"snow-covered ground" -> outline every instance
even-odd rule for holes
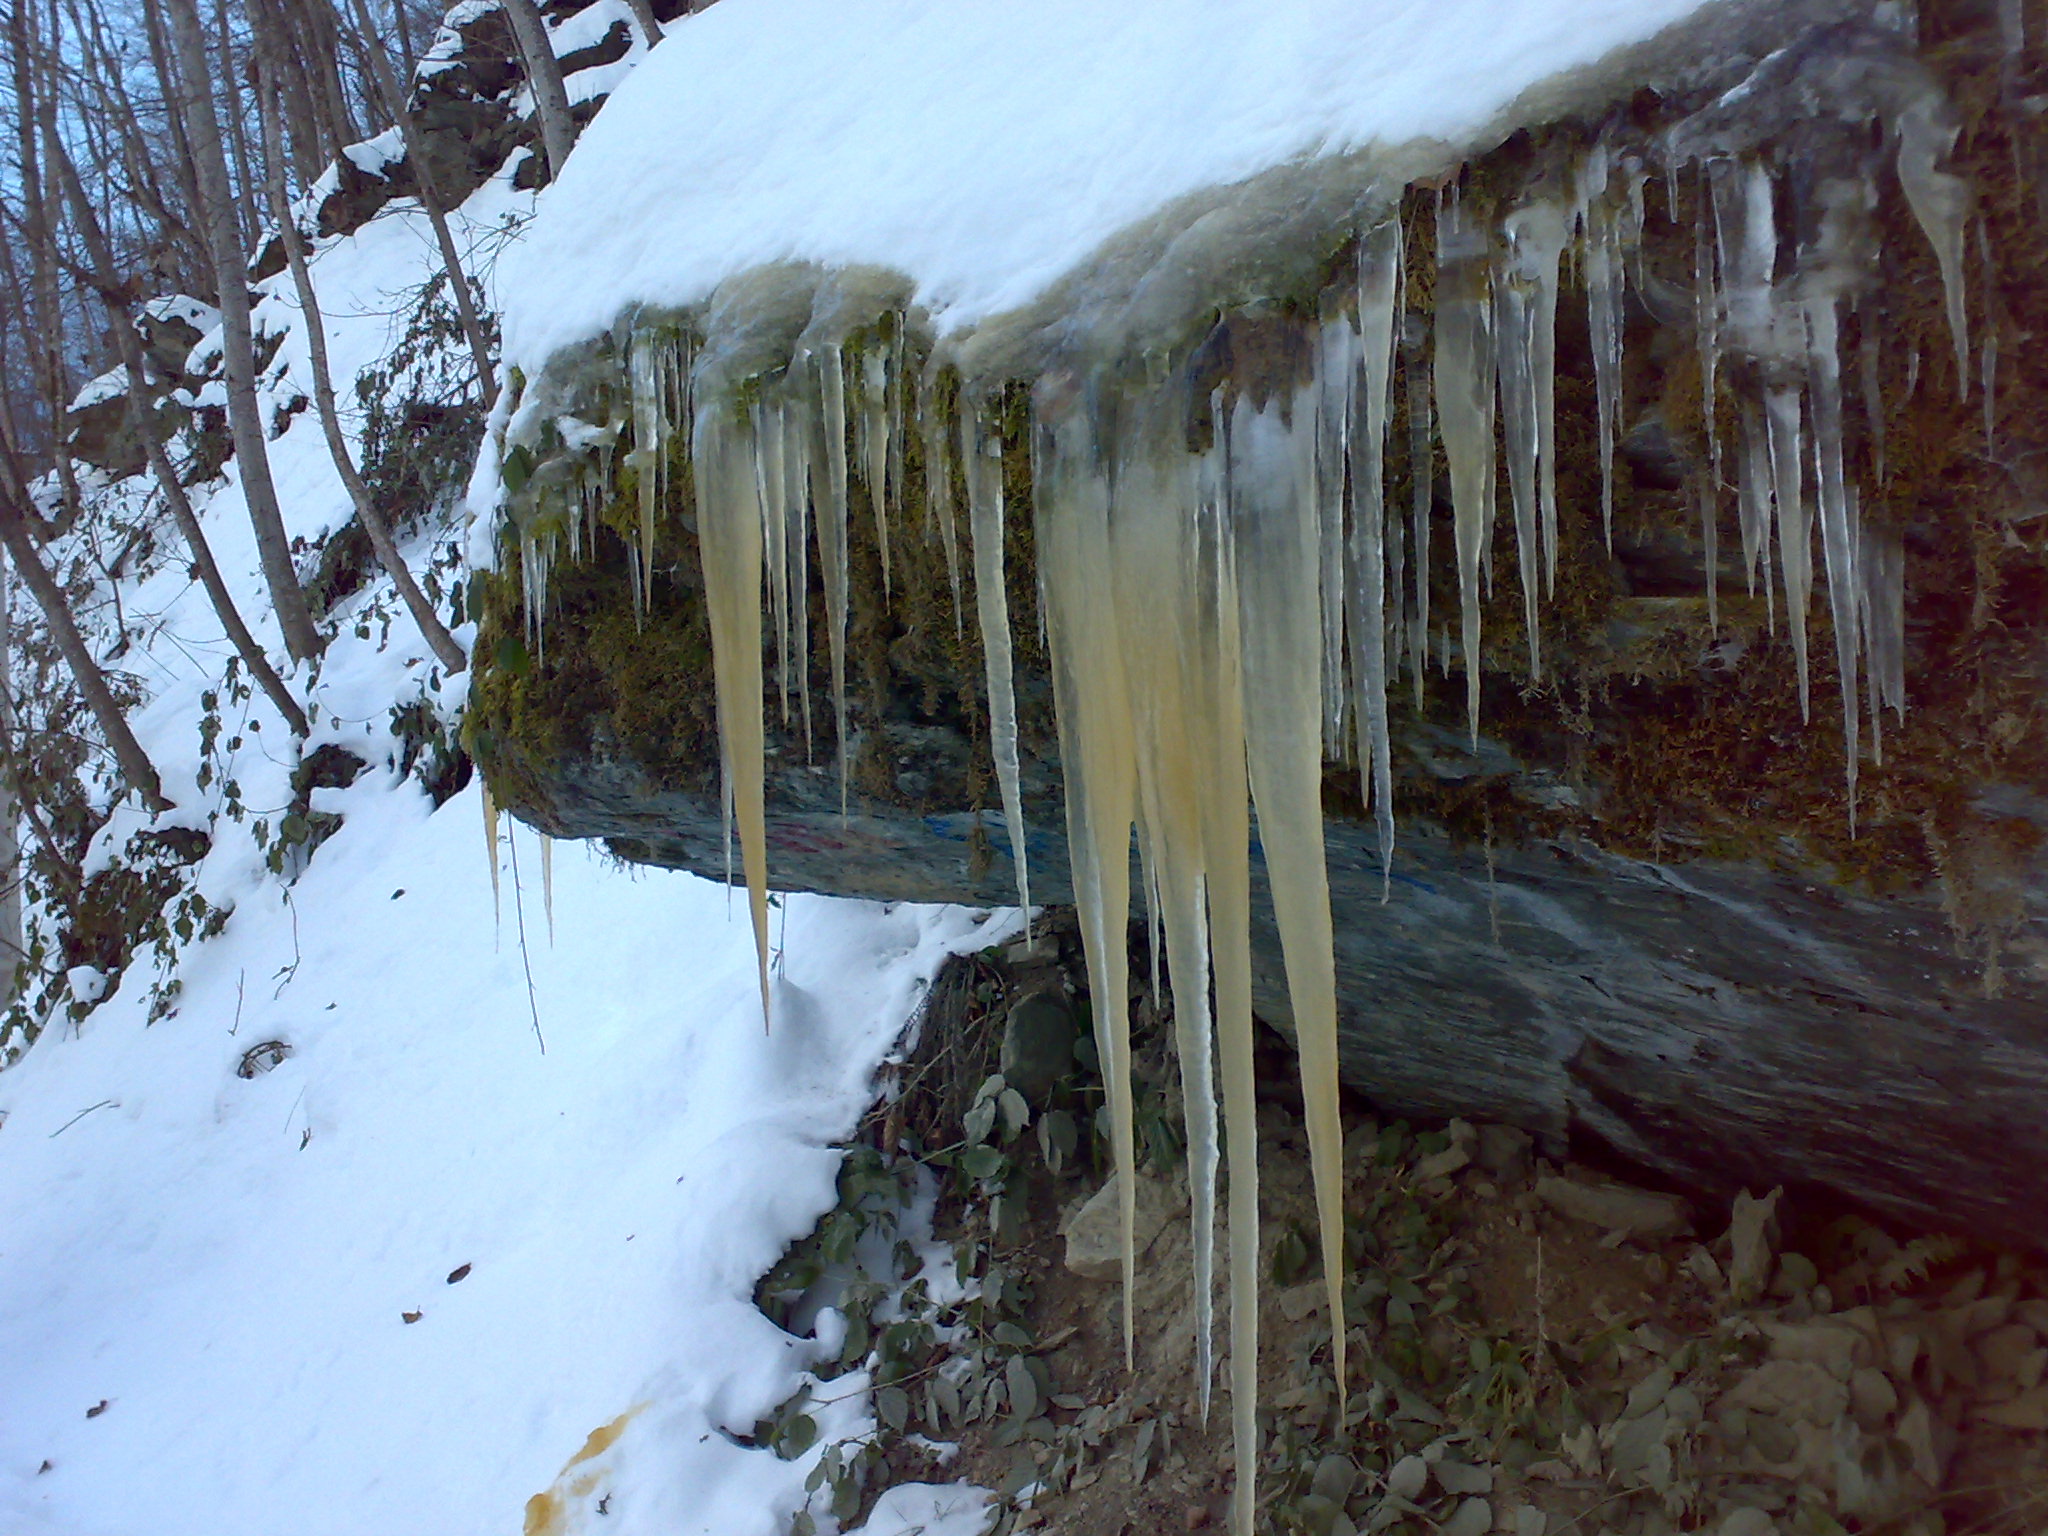
[[[59,1013],[0,1086],[0,1532],[8,1536],[446,1536],[468,1532],[781,1533],[818,1451],[872,1423],[857,1393],[831,1409],[817,1452],[790,1462],[735,1441],[796,1388],[813,1346],[780,1333],[750,1302],[755,1281],[834,1201],[835,1151],[870,1100],[872,1077],[945,954],[1003,938],[1009,916],[792,898],[777,912],[775,1030],[763,1034],[745,902],[693,877],[632,870],[578,845],[554,852],[551,931],[536,837],[509,822],[491,851],[476,783],[439,809],[397,768],[390,710],[421,697],[452,718],[462,680],[428,688],[432,659],[382,581],[343,607],[319,676],[287,674],[318,720],[313,743],[345,744],[372,765],[351,788],[315,792],[312,808],[346,818],[293,884],[269,870],[255,824],[279,826],[293,753],[274,712],[221,686],[229,648],[166,530],[164,556],[119,591],[132,649],[119,661],[150,693],[135,722],[178,808],[163,820],[213,833],[194,888],[233,918],[162,973],[140,953],[115,992],[74,1026]],[[396,210],[324,250],[315,268],[343,383],[387,351],[435,257],[422,220]],[[309,410],[271,446],[291,532],[311,540],[346,521],[348,505]],[[279,655],[233,471],[202,511],[245,614]],[[870,1530],[979,1533],[980,1493],[910,1488],[889,1496]],[[529,200],[498,184],[472,200],[468,229],[481,275]],[[120,807],[92,855],[102,867],[148,818]],[[450,527],[420,535],[407,551],[418,573],[460,541]],[[102,653],[111,651],[115,611],[105,582],[86,606]],[[223,721],[204,787],[200,728],[212,692]],[[171,1016],[149,1025],[154,981],[181,983]],[[615,1440],[565,1474],[594,1431],[617,1425]],[[297,307],[279,278],[266,311],[283,324]],[[229,779],[247,811],[222,814]]]

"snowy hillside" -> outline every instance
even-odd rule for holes
[[[289,734],[261,694],[252,694],[141,479],[95,492],[96,525],[59,540],[51,555],[83,580],[93,646],[147,695],[133,719],[177,809],[153,821],[128,802],[98,836],[87,874],[130,860],[170,872],[164,943],[140,948],[103,1001],[100,968],[61,969],[41,1036],[0,1079],[0,1527],[11,1536],[341,1536],[579,1530],[601,1504],[611,1532],[779,1533],[804,1499],[807,1465],[735,1443],[797,1384],[811,1353],[753,1308],[754,1282],[833,1201],[837,1151],[940,959],[1002,938],[1007,918],[793,898],[776,914],[776,1032],[761,1033],[749,928],[720,888],[687,876],[637,872],[581,845],[547,852],[515,823],[489,848],[476,781],[437,807],[420,781],[422,740],[456,727],[465,680],[444,678],[381,578],[336,608],[322,666],[286,673],[316,718],[307,754],[332,745],[363,759],[360,778],[295,799]],[[324,248],[313,266],[343,380],[387,361],[435,267],[424,219],[400,206]],[[258,317],[288,339],[265,381],[271,407],[300,410],[270,449],[291,532],[315,550],[351,510],[314,419],[289,278],[278,276]],[[233,465],[200,507],[239,604],[278,655]],[[483,275],[532,202],[498,180],[469,202],[464,237]],[[901,1492],[870,1529],[979,1530],[980,1497]],[[460,517],[415,530],[404,553],[449,613],[458,600]],[[211,846],[190,868],[135,851],[128,838],[169,827],[206,831]],[[110,580],[94,556],[97,542],[156,527],[152,555]],[[620,1426],[605,1450],[557,1478],[605,1425]],[[856,1397],[828,1425],[842,1437],[868,1421]],[[308,858],[308,821],[335,828]]]

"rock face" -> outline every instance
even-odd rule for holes
[[[1647,185],[1640,257],[1625,306],[1611,548],[1601,532],[1596,362],[1583,291],[1566,289],[1556,338],[1561,552],[1538,680],[1525,665],[1520,594],[1503,562],[1485,610],[1487,662],[1477,743],[1464,731],[1464,681],[1448,659],[1398,679],[1393,735],[1398,844],[1388,882],[1354,765],[1328,763],[1323,792],[1347,1081],[1392,1113],[1505,1121],[1555,1147],[1583,1140],[1714,1196],[1790,1182],[1821,1186],[1901,1218],[2040,1248],[2048,1192],[2048,744],[2048,385],[2011,361],[2021,335],[2048,333],[2048,276],[2032,182],[2048,159],[2043,119],[2003,109],[2040,59],[2007,59],[1987,18],[1964,6],[1926,6],[1921,53],[1968,120],[1952,168],[1975,189],[1970,371],[1959,375],[1937,258],[1895,190],[1873,212],[1886,274],[1857,321],[1869,382],[1848,434],[1865,517],[1903,548],[1905,714],[1886,711],[1882,762],[1866,753],[1851,811],[1825,601],[1812,608],[1811,719],[1803,719],[1784,613],[1745,577],[1732,495],[1714,494],[1710,551],[1700,504],[1739,410],[1723,369],[1719,450],[1704,435],[1694,266],[1714,227],[1699,184]],[[992,769],[973,595],[918,506],[898,511],[887,601],[870,508],[856,483],[845,778],[833,729],[823,597],[811,593],[809,671],[770,683],[769,864],[775,886],[884,899],[1012,903],[1017,889]],[[545,574],[544,625],[532,633],[519,615],[519,552],[474,594],[485,619],[468,731],[499,803],[554,836],[603,837],[620,856],[722,877],[728,869],[706,625],[689,507],[656,529],[652,597],[638,612],[627,576],[632,497],[603,509],[584,555]],[[1035,901],[1071,900],[1049,664],[1037,630],[1029,434],[1020,423],[1002,439],[1026,838]],[[1433,613],[1458,611],[1443,461],[1389,458],[1389,504],[1421,503],[1436,551]],[[1511,196],[1553,143],[1603,126],[1572,122],[1517,136],[1464,171],[1467,197]],[[1254,892],[1257,1007],[1286,1028],[1285,968],[1262,890]],[[1671,127],[1678,105],[1645,96],[1622,112],[1646,145]],[[1793,120],[1756,151],[1798,167],[1805,128]],[[1427,296],[1432,254],[1411,237],[1408,293]],[[1782,189],[1788,228],[1815,187],[1792,173]],[[1409,229],[1432,227],[1435,192],[1410,192]],[[902,448],[913,492],[925,473],[915,432]],[[1402,361],[1391,442],[1408,441]]]

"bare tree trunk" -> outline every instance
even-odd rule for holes
[[[19,830],[22,805],[16,786],[9,779],[0,779],[0,1007],[12,1006],[19,991],[21,966],[26,957],[23,923],[23,868]],[[0,558],[0,749],[11,756],[16,748],[17,724],[12,702],[10,663],[11,643],[11,592],[4,558]]]
[[[543,20],[534,0],[502,0],[503,8],[511,24],[525,64],[540,124],[550,179],[558,177],[575,140],[576,131],[567,96],[565,83]]]
[[[205,48],[194,0],[165,0],[183,74],[199,87],[183,92],[187,132],[197,156],[196,179],[202,190],[197,215],[206,233],[218,284],[230,423],[241,482],[253,522],[261,564],[288,652],[296,661],[310,660],[323,646],[296,576],[268,461],[266,440],[256,390],[253,338],[244,259],[235,235],[226,165],[210,94],[205,87]],[[175,92],[173,82],[166,80],[167,94]]]
[[[451,295],[476,368],[480,393],[486,411],[496,397],[497,385],[489,345],[446,214],[448,207],[431,176],[424,139],[409,109],[409,103],[379,45],[367,0],[353,0],[363,61],[394,123],[398,126],[419,193],[420,202],[428,215],[451,287]],[[394,8],[404,1],[394,0]]]
[[[113,254],[74,167],[56,134],[53,121],[44,120],[44,141],[53,172],[62,184],[95,271],[95,285],[107,309],[115,339],[128,375],[131,420],[144,446],[152,470],[190,551],[193,569],[244,664],[295,734],[303,739],[311,733],[308,720],[243,621],[210,550],[202,528],[164,448],[145,416],[147,380],[142,348],[125,301],[124,289],[114,269]]]
[[[660,42],[663,34],[650,0],[628,0],[629,6],[647,44],[651,48]]]
[[[218,95],[235,172],[235,209],[240,250],[253,248],[261,227],[254,188],[254,173],[234,61],[233,40],[226,0],[216,0],[215,12],[218,67],[211,79],[218,79]]]
[[[0,435],[0,538],[43,613],[49,629],[128,784],[152,813],[172,809],[172,803],[164,796],[156,770],[132,732],[102,672],[80,634],[60,586],[45,565],[29,531],[27,481],[18,468],[10,433]]]
[[[272,72],[277,55],[273,39],[266,32],[259,75],[259,113],[268,173],[267,188],[300,302],[311,362],[313,395],[332,458],[377,554],[430,648],[450,674],[464,670],[467,658],[413,578],[400,553],[388,523],[358,471],[344,436],[335,402],[321,313],[306,261],[303,241],[293,221],[283,180],[276,121],[277,80]]]

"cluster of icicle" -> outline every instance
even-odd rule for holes
[[[1876,153],[1806,176],[1797,228],[1780,228],[1778,174],[1766,158],[1711,134],[1712,110],[1652,149],[1596,143],[1568,177],[1541,182],[1505,212],[1439,194],[1432,311],[1406,306],[1403,226],[1390,203],[1355,232],[1356,262],[1313,319],[1244,319],[1286,333],[1257,379],[1198,384],[1192,347],[1044,367],[1031,379],[1029,451],[1043,630],[1053,669],[1073,868],[1122,1193],[1128,1287],[1134,1202],[1129,1029],[1124,1009],[1134,839],[1147,903],[1163,924],[1189,1133],[1202,1403],[1213,1378],[1209,1319],[1220,1142],[1226,1135],[1237,1529],[1249,1531],[1253,1492],[1258,1231],[1249,935],[1253,814],[1273,897],[1300,1054],[1338,1383],[1345,1381],[1335,978],[1322,826],[1323,762],[1355,760],[1387,862],[1394,851],[1388,683],[1405,662],[1417,692],[1433,656],[1449,671],[1450,629],[1430,616],[1433,472],[1412,472],[1413,502],[1392,507],[1385,498],[1393,381],[1405,381],[1410,464],[1448,466],[1467,725],[1479,733],[1482,597],[1491,575],[1497,480],[1504,457],[1533,679],[1543,676],[1542,604],[1556,583],[1559,515],[1552,374],[1562,264],[1575,261],[1596,365],[1602,524],[1612,539],[1612,460],[1622,428],[1623,305],[1644,228],[1649,175],[1698,178],[1694,312],[1712,465],[1700,488],[1710,613],[1716,623],[1717,502],[1729,461],[1749,589],[1784,607],[1804,711],[1816,512],[1835,643],[1852,808],[1862,710],[1903,709],[1903,557],[1897,542],[1863,526],[1845,470],[1841,318],[1873,289]],[[650,594],[657,523],[686,490],[667,483],[683,434],[712,640],[728,822],[737,832],[768,1007],[764,656],[772,652],[783,721],[811,736],[809,562],[817,562],[843,786],[849,734],[845,685],[850,485],[864,484],[887,581],[891,528],[922,481],[925,535],[942,544],[959,611],[958,502],[964,492],[995,761],[1022,903],[1029,906],[1003,548],[1005,447],[988,381],[952,372],[889,280],[788,265],[736,277],[688,322],[642,323],[624,343],[626,390],[605,419],[527,409],[512,433],[545,461],[514,489],[531,625],[539,632],[556,544],[578,553],[592,512],[630,477],[640,501],[635,603]],[[1957,130],[1930,84],[1895,72],[1870,88],[1891,171],[1940,261],[1961,378],[1967,187],[1941,167]],[[1875,457],[1882,461],[1873,318],[1864,320],[1861,366]],[[1724,443],[1716,403],[1725,387],[1738,430]],[[905,472],[913,432],[923,469]]]

